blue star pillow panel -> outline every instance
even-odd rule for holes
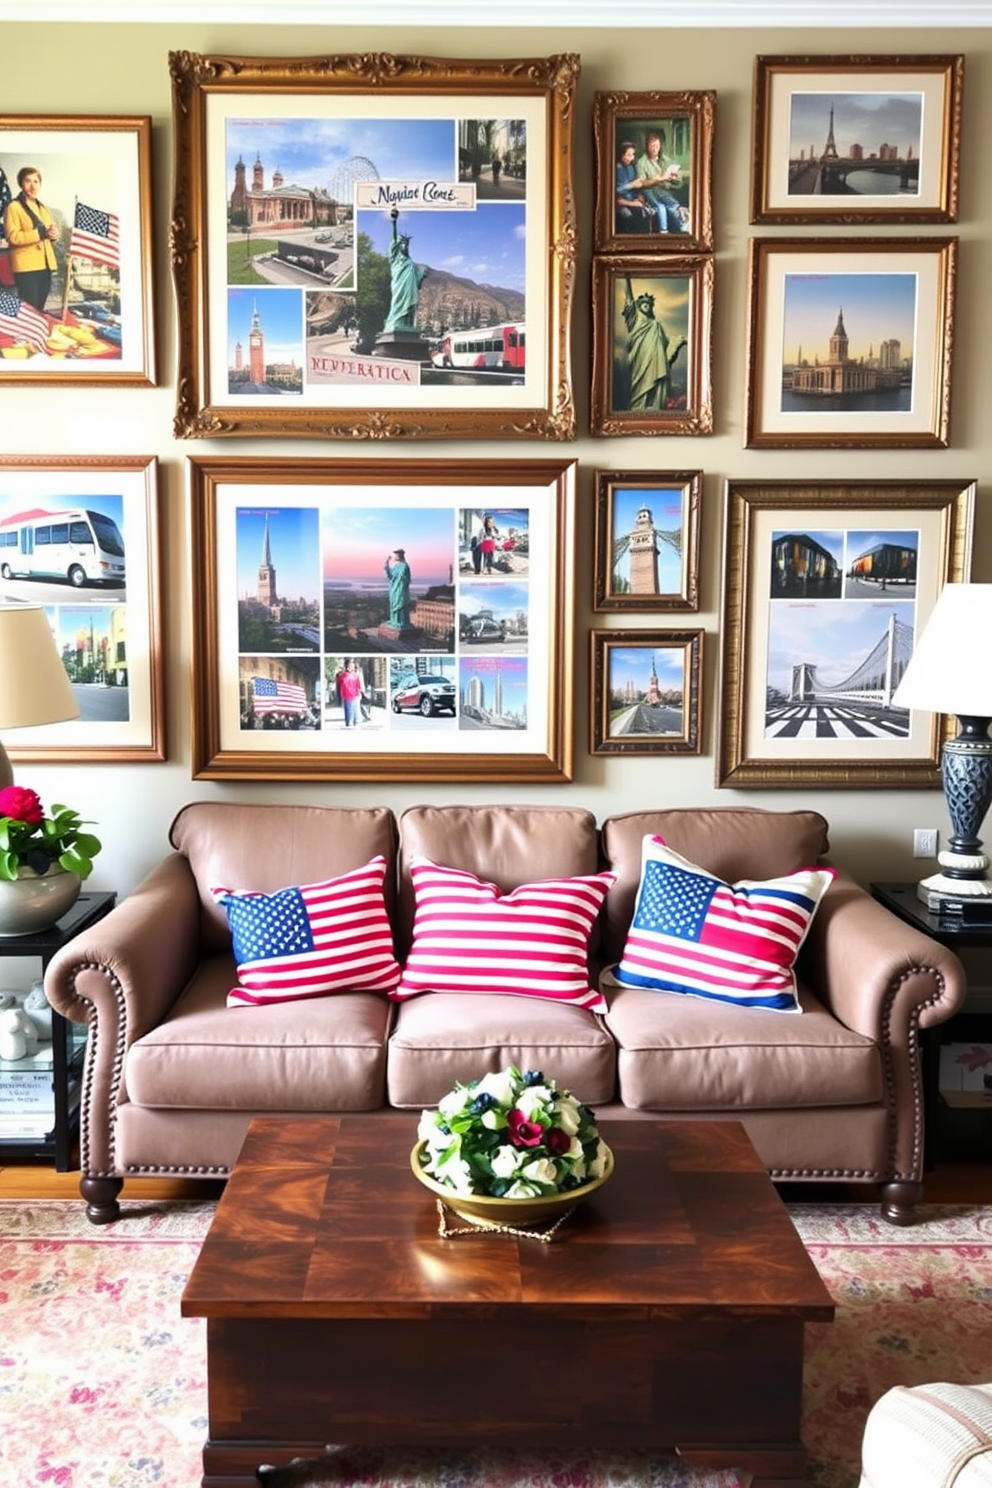
[[[254,1006],[323,996],[349,991],[391,992],[399,983],[401,970],[396,960],[383,890],[387,863],[381,854],[355,870],[322,882],[286,887],[272,894],[215,887],[210,892],[225,911],[231,931],[239,984],[228,993],[227,1006]]]
[[[764,881],[742,880],[732,886],[677,854],[658,835],[647,835],[642,843],[642,868],[633,918],[615,977],[621,984],[774,1011],[801,1012],[794,970],[795,961],[823,895],[836,875],[831,867],[810,867]]]

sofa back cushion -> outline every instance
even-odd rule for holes
[[[210,890],[217,885],[270,894],[282,889],[325,880],[361,867],[380,853],[387,861],[384,889],[387,912],[392,916],[395,906],[396,821],[387,808],[343,808],[291,805],[197,802],[183,807],[172,822],[169,838],[173,847],[186,856],[197,884],[201,906],[201,932],[204,950],[214,951],[230,947],[231,935],[227,917]]]
[[[603,847],[608,867],[616,874],[616,883],[608,895],[605,908],[605,959],[616,962],[622,956],[641,877],[643,840],[646,835],[660,835],[671,848],[695,864],[731,884],[744,879],[764,880],[814,865],[828,850],[828,825],[824,817],[813,811],[774,812],[756,808],[675,809],[626,813],[608,818],[602,826]]]
[[[399,960],[404,961],[411,945],[416,901],[409,867],[413,857],[419,856],[448,867],[465,870],[496,885],[503,894],[536,880],[595,874],[600,869],[598,836],[594,814],[580,808],[502,806],[421,806],[408,808],[400,817],[399,900],[396,943]],[[589,941],[590,959],[596,959],[601,939],[598,919]]]

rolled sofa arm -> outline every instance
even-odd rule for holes
[[[193,973],[200,956],[200,905],[196,885],[186,857],[176,852],[157,865],[139,886],[104,918],[73,939],[52,958],[45,973],[45,992],[52,1006],[66,1018],[89,1025],[81,1098],[80,1121],[81,1166],[84,1176],[97,1178],[114,1175],[114,1118],[120,1096],[125,1054],[132,1043],[164,1019]]]
[[[800,969],[804,980],[840,1021],[855,1032],[885,1042],[896,1025],[908,1030],[910,1023],[922,1028],[938,1025],[959,1010],[967,993],[964,968],[954,952],[899,918],[877,901],[847,873],[839,869],[835,880],[821,901],[801,953]]]
[[[965,970],[955,953],[890,912],[847,874],[841,871],[821,901],[801,953],[800,976],[841,1023],[876,1042],[881,1054],[887,1104],[892,1114],[890,1162],[895,1181],[891,1185],[891,1219],[904,1223],[899,1184],[918,1187],[923,1171],[924,1108],[918,1032],[949,1019],[963,1004],[967,988]]]

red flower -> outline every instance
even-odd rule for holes
[[[38,794],[32,790],[10,785],[0,790],[0,815],[35,826],[44,820],[44,811]]]
[[[551,1128],[545,1136],[545,1143],[549,1152],[553,1156],[559,1156],[568,1152],[571,1146],[571,1139],[562,1128]]]
[[[543,1130],[540,1124],[528,1120],[519,1109],[515,1108],[508,1113],[507,1120],[511,1145],[519,1147],[534,1147],[542,1142]]]

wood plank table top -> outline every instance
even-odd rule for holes
[[[824,1320],[833,1317],[833,1303],[739,1122],[611,1120],[600,1131],[615,1155],[615,1172],[607,1185],[577,1208],[550,1245],[508,1235],[441,1239],[435,1199],[412,1175],[408,1161],[416,1138],[416,1115],[254,1119],[181,1302],[184,1316],[397,1317],[418,1315],[428,1308],[532,1304],[555,1308],[664,1307],[669,1314],[712,1307]]]

